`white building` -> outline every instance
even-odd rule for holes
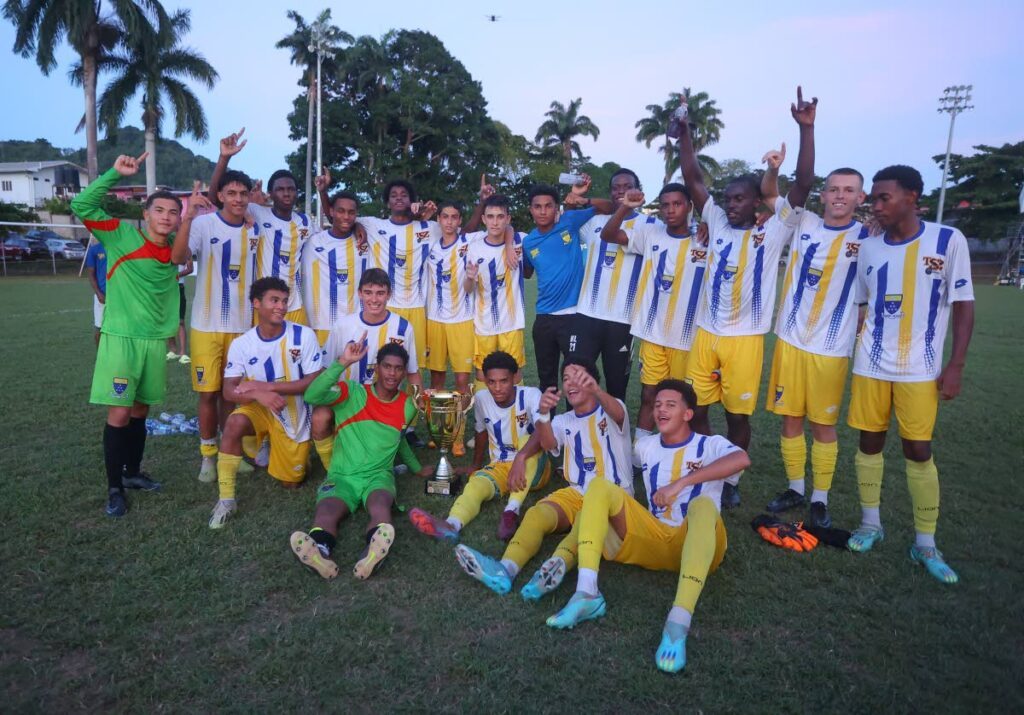
[[[0,163],[0,202],[26,205],[32,208],[41,206],[45,200],[53,198],[72,198],[83,188],[88,185],[88,175],[86,169],[70,162],[57,161]]]

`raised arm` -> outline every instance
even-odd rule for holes
[[[779,195],[779,170],[784,161],[786,154],[786,145],[783,141],[779,150],[770,150],[763,155],[762,161],[767,167],[761,179],[761,192],[763,201],[774,213],[775,202]]]
[[[642,191],[631,189],[625,193],[622,201],[603,228],[600,235],[602,241],[623,245],[628,245],[628,236],[621,228],[621,224],[630,213],[644,205],[645,201]]]
[[[175,235],[171,250],[171,261],[176,264],[181,265],[191,260],[191,253],[189,242],[192,224],[195,218],[203,211],[213,206],[207,197],[201,194],[200,181],[195,181],[188,203],[188,208]]]
[[[102,207],[103,199],[112,187],[123,177],[135,175],[149,153],[145,152],[137,158],[126,155],[119,155],[112,168],[100,176],[73,199],[70,205],[71,210],[97,239],[101,244],[121,222],[111,217]]]
[[[588,208],[593,207],[596,213],[604,215],[611,214],[615,209],[614,202],[609,199],[591,198],[586,195],[590,188],[592,183],[591,177],[586,174],[581,174],[581,181],[573,185],[564,200],[564,205],[568,208],[572,209],[577,208]]]
[[[621,428],[624,424],[625,412],[623,405],[619,400],[602,389],[599,384],[581,365],[571,365],[566,368],[566,382],[575,383],[580,389],[591,393],[611,419]]]
[[[463,233],[471,233],[479,230],[482,218],[483,208],[483,202],[488,198],[496,193],[494,187],[487,182],[486,174],[481,174],[481,184],[478,194],[479,200],[468,220],[463,225]]]
[[[329,222],[333,223],[333,209],[328,192],[329,187],[331,183],[331,175],[329,169],[323,166],[321,174],[314,177],[314,185],[317,191],[321,207],[324,215]]]
[[[676,138],[679,150],[681,171],[686,185],[689,190],[694,205],[701,214],[709,197],[709,193],[704,182],[703,173],[697,160],[696,152],[693,146],[688,120],[685,116],[681,121],[674,117],[670,120],[667,134],[671,138]]]
[[[791,206],[798,207],[804,206],[813,186],[815,153],[814,140],[814,124],[816,112],[817,98],[813,97],[811,102],[804,102],[802,94],[802,88],[798,86],[797,91],[797,102],[791,105],[791,113],[794,119],[798,123],[800,132],[800,141],[795,173],[795,181],[789,190],[787,198]]]
[[[245,126],[239,131],[221,139],[219,144],[220,150],[219,157],[209,184],[207,197],[213,206],[219,206],[218,189],[220,182],[226,170],[231,157],[240,152],[248,141],[241,139],[245,131]]]

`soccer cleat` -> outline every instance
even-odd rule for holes
[[[851,551],[862,553],[870,551],[875,544],[884,540],[884,532],[881,526],[863,525],[854,530],[847,543],[847,548]]]
[[[162,487],[161,483],[154,481],[148,473],[140,471],[138,474],[132,477],[122,476],[122,483],[124,488],[153,492],[160,491]]]
[[[465,573],[474,578],[499,595],[504,595],[510,592],[512,585],[512,578],[502,563],[463,544],[459,544],[455,549],[455,555],[458,562]]]
[[[336,563],[322,554],[316,542],[305,532],[297,531],[292,533],[290,540],[291,549],[302,564],[314,570],[323,578],[327,580],[333,579],[339,574],[339,569]]]
[[[936,547],[920,547],[914,544],[909,551],[910,557],[913,561],[924,566],[931,575],[941,582],[948,584],[956,584],[959,580],[958,574],[945,562],[942,554]]]
[[[451,543],[457,542],[460,534],[446,521],[432,515],[424,510],[417,507],[410,510],[409,517],[410,521],[419,532],[430,537]]]
[[[546,620],[546,624],[551,627],[561,629],[571,629],[583,622],[596,619],[606,615],[606,603],[604,597],[600,594],[593,596],[577,591],[571,598],[565,607]]]
[[[779,513],[792,509],[806,506],[807,502],[806,497],[793,489],[788,489],[780,493],[766,505],[766,510],[773,513]]]
[[[166,355],[166,361],[171,361],[179,358],[179,356],[176,352],[172,351],[169,351]]]
[[[235,500],[218,500],[212,513],[209,523],[209,528],[214,529],[221,529],[231,514],[235,512],[237,508]]]
[[[526,585],[521,589],[520,594],[525,601],[538,601],[546,594],[552,592],[560,586],[567,571],[565,561],[560,557],[553,557],[546,560],[534,574]]]
[[[659,670],[671,673],[678,673],[684,669],[686,662],[686,646],[687,630],[682,624],[666,623],[663,632],[661,642],[656,652],[655,657],[656,664]]]
[[[740,506],[740,495],[738,486],[725,482],[723,488],[721,498],[721,507],[723,510],[735,508]]]
[[[108,500],[105,509],[105,514],[110,517],[119,518],[125,516],[128,510],[128,503],[122,491],[115,490],[108,493]]]
[[[177,361],[181,364],[191,364],[192,360],[187,354],[182,354]]]
[[[514,535],[520,523],[520,515],[516,512],[509,510],[503,511],[498,524],[497,533],[499,539],[504,542],[510,541]]]
[[[353,571],[355,577],[361,580],[368,579],[381,562],[388,554],[395,537],[395,531],[393,525],[386,523],[381,523],[375,529],[363,556],[355,565]]]
[[[216,482],[218,478],[217,474],[216,457],[202,457],[201,469],[198,478],[200,482],[207,483],[211,483]]]
[[[826,504],[822,502],[812,502],[809,511],[807,523],[809,527],[827,529],[832,527],[832,519]]]
[[[269,440],[264,440],[259,449],[253,461],[256,466],[264,469],[269,465],[270,449],[270,445]]]

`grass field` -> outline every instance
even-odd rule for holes
[[[943,492],[939,544],[963,580],[956,587],[942,587],[906,557],[914,533],[898,440],[889,441],[882,507],[888,540],[866,556],[822,547],[806,555],[783,551],[757,539],[748,522],[783,485],[776,418],[761,411],[754,416],[753,467],[743,479],[743,507],[726,515],[731,545],[722,568],[711,577],[696,610],[686,673],[673,677],[657,672],[652,658],[675,587],[675,575],[608,564],[600,572],[610,611],[605,619],[562,634],[543,623],[572,594],[570,585],[535,607],[514,595],[499,599],[461,574],[449,549],[420,536],[399,516],[393,556],[364,584],[348,575],[363,541],[364,513],[342,527],[337,555],[343,575],[329,583],[300,567],[288,549],[289,532],[309,526],[320,466],[303,489],[286,493],[264,474],[239,478],[240,511],[221,533],[206,528],[217,487],[197,482],[198,450],[194,436],[150,437],[146,468],[164,482],[164,493],[132,495],[130,516],[117,522],[102,515],[105,493],[100,442],[104,412],[86,403],[93,364],[91,298],[85,281],[62,277],[0,280],[0,353],[5,389],[0,446],[0,676],[4,711],[235,711],[682,712],[991,712],[1024,710],[1024,578],[1021,573],[1024,446],[1024,293],[979,285],[977,323],[961,397],[940,410],[935,440]],[[838,525],[853,528],[859,516],[853,470],[854,434],[843,426],[832,508]],[[464,533],[466,543],[500,554],[494,533],[499,507],[492,503]],[[196,414],[186,368],[171,365],[168,410]],[[399,501],[443,512],[448,502],[422,494],[421,481],[399,478]],[[635,416],[637,379],[633,378],[630,411]]]

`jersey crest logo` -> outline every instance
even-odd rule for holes
[[[239,278],[240,272],[240,265],[229,265],[228,275],[229,279],[236,282]]]
[[[777,386],[775,392],[775,403],[781,403],[783,395],[784,390],[784,386]]]
[[[430,231],[426,231],[416,232],[416,238],[417,242],[421,242],[429,237]]]
[[[336,269],[336,275],[337,281],[342,284],[347,283],[349,276],[348,270],[344,269]]]
[[[446,283],[450,283],[452,276],[452,272],[450,270],[442,272],[442,282]]]
[[[539,248],[535,248],[530,251],[530,254],[531,258],[535,258],[539,255],[540,251],[540,249]]]
[[[697,470],[701,468],[702,464],[702,460],[696,460],[692,461],[685,461],[685,470],[688,472],[692,472]]]
[[[293,363],[298,362],[301,352],[300,348],[290,348],[289,353],[291,356]]]
[[[806,279],[808,287],[815,288],[818,284],[823,274],[822,270],[813,268],[809,268]]]
[[[933,273],[942,273],[944,266],[944,258],[927,256],[922,259],[925,267],[925,273],[930,276]]]
[[[114,394],[119,397],[123,395],[127,389],[129,382],[128,378],[120,377],[113,377],[112,384]]]
[[[723,280],[729,280],[733,279],[736,275],[738,271],[738,266],[726,266],[724,270]]]
[[[585,471],[589,472],[593,472],[596,468],[596,459],[593,457],[584,457],[583,462],[583,467]]]
[[[500,276],[496,276],[495,281],[495,288],[504,288],[505,284],[505,273]]]
[[[305,228],[302,228],[298,230],[298,234],[300,238],[300,239],[304,239],[308,236],[309,232],[309,230]]]
[[[564,231],[561,235],[561,240],[562,238],[563,243],[567,245],[571,243],[572,239],[571,235],[568,231]]]
[[[884,310],[890,315],[895,316],[900,310],[903,298],[903,294],[886,294],[884,297]]]
[[[257,248],[259,240],[258,238],[250,238],[249,241],[249,247],[251,251],[255,251]]]
[[[705,249],[703,250],[693,250],[691,253],[691,262],[696,264],[697,263],[706,263],[707,255],[707,250]]]
[[[845,255],[848,258],[857,256],[859,251],[859,243],[851,241],[850,242],[846,242],[845,247],[846,248]]]
[[[603,259],[605,266],[610,267],[614,265],[617,253],[610,252],[606,252]]]
[[[514,248],[514,252],[516,256],[517,260],[522,258],[522,252],[523,250],[521,246],[515,246]]]
[[[104,253],[98,253],[97,255],[97,259],[100,260],[105,260],[106,258],[106,254]]]
[[[760,232],[752,235],[753,243],[755,249],[761,247],[765,237],[765,233],[763,229]]]
[[[468,246],[464,245],[460,245],[457,250],[457,254],[459,257],[463,257],[467,254]]]
[[[659,281],[658,286],[661,291],[666,292],[670,292],[672,288],[674,281],[674,275],[670,274],[662,276]]]
[[[205,368],[201,366],[197,366],[195,369],[197,383],[201,385],[205,383]]]
[[[526,427],[528,423],[528,414],[518,414],[516,418],[519,428],[522,429]]]
[[[607,429],[607,418],[603,418],[597,425],[600,432],[601,436],[605,436]]]
[[[290,260],[290,252],[282,251],[278,256],[280,261],[285,264],[289,264]]]
[[[396,265],[400,267],[404,267],[406,263],[406,256],[402,254],[395,254],[395,261]]]

